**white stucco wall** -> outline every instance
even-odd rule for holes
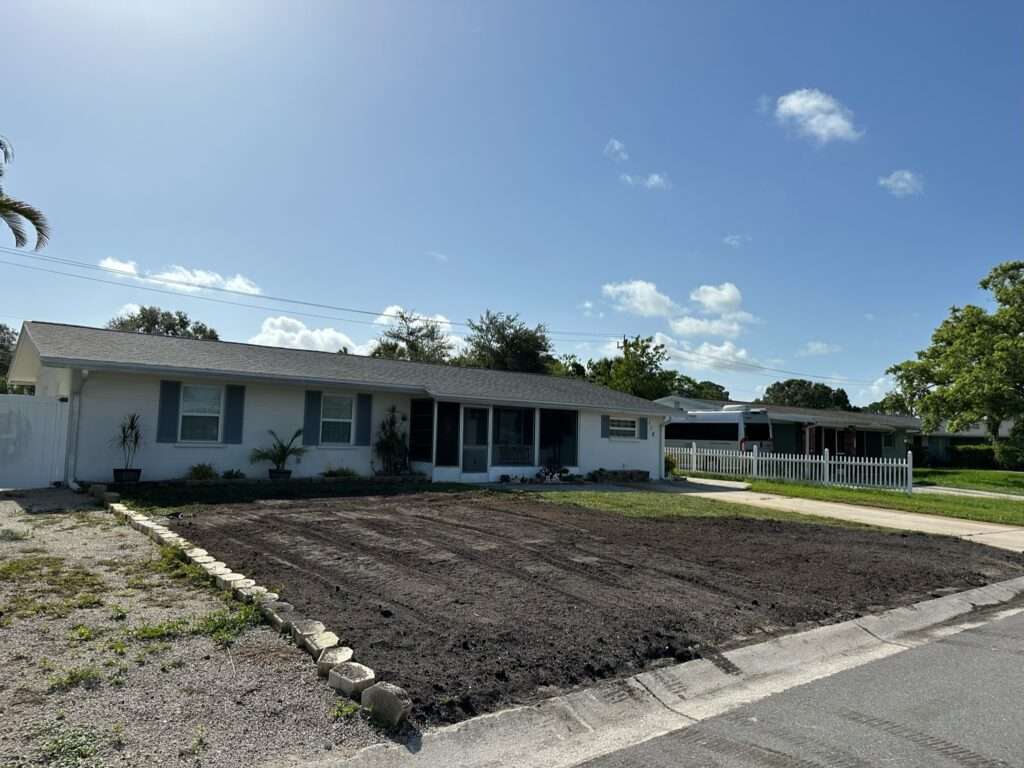
[[[663,464],[663,450],[661,440],[661,418],[648,416],[648,435],[646,440],[632,440],[601,437],[601,412],[580,412],[580,445],[579,450],[580,470],[584,473],[601,468],[611,470],[636,469],[648,471],[652,479],[660,478]],[[637,418],[632,414],[620,414],[610,413],[611,418]]]
[[[156,443],[160,376],[92,372],[81,386],[75,479],[82,481],[110,481],[112,469],[120,465],[120,451],[112,444],[119,422],[133,411],[141,415],[144,439],[134,465],[142,469],[144,481],[184,478],[191,466],[201,463],[211,464],[220,472],[237,468],[250,477],[266,478],[268,464],[251,465],[247,456],[254,447],[270,446],[270,428],[286,439],[303,424],[305,387],[247,383],[241,444]],[[569,470],[583,474],[601,468],[612,470],[631,469],[647,470],[653,479],[660,477],[662,462],[661,421],[656,417],[648,417],[648,440],[627,440],[601,437],[601,411],[579,411],[579,463]],[[373,391],[371,446],[311,446],[301,459],[288,462],[296,477],[316,476],[327,469],[345,467],[362,474],[371,474],[373,461],[372,444],[388,409],[393,405],[407,418],[410,411],[409,396]],[[429,463],[416,462],[414,468],[432,476],[435,481],[467,481],[458,468],[431,467]],[[485,478],[496,482],[501,475],[534,476],[540,467],[509,467],[491,466]],[[73,381],[69,371],[55,372],[48,378],[55,382]],[[204,380],[193,383],[224,384],[233,382]],[[335,390],[339,393],[355,395],[357,391]],[[606,414],[614,417],[626,414]]]
[[[250,477],[266,477],[269,464],[250,465],[248,457],[253,447],[268,447],[271,441],[268,430],[273,429],[286,441],[296,429],[303,427],[305,387],[255,384],[246,384],[242,444],[224,444],[156,443],[160,377],[92,372],[82,387],[76,479],[110,481],[112,468],[119,466],[120,452],[111,442],[120,422],[128,413],[137,412],[142,417],[143,442],[134,465],[142,468],[144,481],[182,478],[195,463],[210,463],[220,472],[239,468]],[[303,458],[290,460],[288,466],[296,477],[315,476],[329,468],[348,467],[364,475],[371,472],[372,444],[389,407],[394,405],[407,417],[409,413],[409,397],[376,392],[373,396],[371,446],[309,446]],[[205,380],[197,383],[230,383]],[[336,391],[353,395],[357,392]]]

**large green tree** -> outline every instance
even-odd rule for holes
[[[618,347],[620,354],[615,357],[588,361],[587,378],[592,382],[650,400],[654,400],[672,394],[676,389],[677,373],[664,367],[670,356],[663,345],[654,343],[653,337],[636,337],[632,338],[624,337]]]
[[[166,311],[156,306],[143,306],[136,311],[112,318],[107,324],[107,328],[115,330],[129,331],[148,334],[207,340],[219,340],[217,331],[201,322],[191,320],[184,311]]]
[[[466,339],[465,352],[455,361],[459,364],[509,371],[541,373],[548,372],[554,360],[552,346],[544,325],[538,325],[532,328],[519,319],[518,314],[493,313],[489,309],[475,322],[469,319],[470,332]]]
[[[50,234],[49,224],[44,214],[38,209],[27,203],[8,196],[0,184],[0,219],[12,233],[16,247],[23,247],[29,243],[29,235],[25,224],[31,226],[35,234],[35,251],[43,248],[48,241]],[[6,166],[13,160],[13,148],[8,140],[0,135],[0,182],[4,174]]]
[[[698,381],[686,375],[678,374],[675,385],[675,394],[681,397],[721,401],[729,401],[730,393],[721,385],[709,380]]]
[[[905,415],[910,416],[915,415],[913,408],[907,397],[902,392],[896,391],[890,391],[879,400],[868,404],[861,409],[863,412],[887,415]]]
[[[833,388],[825,384],[797,378],[772,383],[756,402],[771,405],[839,410],[853,410],[846,391],[841,388]]]
[[[414,313],[400,310],[378,340],[372,353],[374,357],[436,363],[445,363],[449,361],[454,346],[439,322],[432,319],[422,317]]]
[[[890,369],[904,393],[912,393],[913,404],[924,420],[926,429],[933,429],[945,419],[954,431],[981,420],[987,423],[993,442],[998,442],[998,427],[1003,420],[1011,419],[1020,423],[1024,418],[1024,261],[1012,261],[999,264],[980,282],[980,286],[991,293],[996,305],[992,311],[973,305],[952,307],[948,316],[933,333],[929,347],[918,352],[916,359],[899,363]]]

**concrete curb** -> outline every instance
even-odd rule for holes
[[[329,759],[304,763],[311,768],[346,766],[350,768],[391,768],[444,765],[448,768],[480,768],[497,765],[514,765],[518,768],[569,768],[613,751],[672,732],[772,694],[962,631],[992,618],[1024,610],[1009,603],[1024,600],[1024,576],[838,624],[821,627],[724,652],[714,661],[703,659],[649,671],[630,678],[603,683],[538,703],[486,715],[425,733],[413,749],[400,744],[381,744],[366,748],[347,760]]]
[[[280,633],[291,636],[297,648],[311,655],[321,677],[336,678],[335,670],[342,670],[354,665],[364,672],[363,679],[347,693],[358,700],[364,688],[376,681],[373,670],[360,664],[354,664],[353,653],[349,648],[342,649],[348,654],[340,654],[338,663],[329,665],[320,663],[321,656],[339,645],[339,638],[335,633],[327,631],[321,622],[309,620],[297,614],[289,603],[279,601],[279,595],[240,573],[234,572],[224,563],[216,560],[206,551],[143,514],[128,508],[117,494],[105,493],[105,487],[97,491],[97,498],[106,500],[106,508],[119,521],[144,534],[159,546],[169,546],[180,550],[184,559],[201,568],[218,589],[230,592],[237,601],[258,604],[262,619]],[[411,708],[394,704],[384,709],[388,713],[384,720],[369,707],[372,716],[387,727],[398,728],[407,718]],[[407,702],[408,696],[403,689],[388,683],[384,683],[391,698]],[[378,696],[377,709],[390,701]]]

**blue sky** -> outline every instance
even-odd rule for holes
[[[5,106],[0,130],[17,149],[5,190],[46,210],[55,231],[47,255],[246,291],[379,312],[395,305],[461,322],[490,307],[554,329],[559,351],[597,357],[614,334],[659,334],[680,371],[725,383],[736,397],[751,397],[780,375],[750,365],[842,378],[855,403],[884,393],[883,370],[922,347],[951,304],[984,301],[976,283],[995,263],[1020,256],[1022,5],[1009,3],[922,3],[285,2],[14,2],[4,7]],[[128,303],[181,308],[217,328],[226,339],[358,350],[377,334],[374,317],[189,289],[162,296],[142,289],[160,284],[0,253],[2,260],[114,280],[112,286],[0,265],[0,322],[39,319],[101,325]],[[203,295],[271,308],[244,308],[203,301]]]

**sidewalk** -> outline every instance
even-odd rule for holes
[[[881,508],[782,496],[736,488],[734,484],[710,484],[706,480],[697,485],[689,482],[662,483],[662,488],[668,484],[675,491],[705,498],[744,504],[769,509],[826,517],[876,526],[951,536],[1017,552],[1024,552],[1024,527],[972,521],[955,518],[885,509]]]

